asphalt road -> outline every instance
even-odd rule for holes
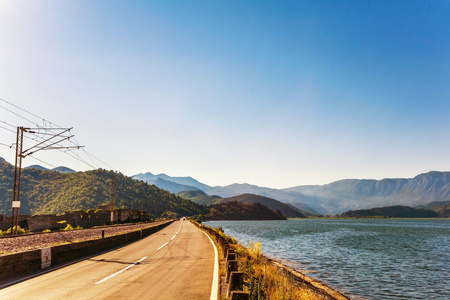
[[[0,299],[96,299],[217,299],[217,265],[215,257],[215,248],[207,236],[188,222],[177,221],[160,231],[142,240],[100,255],[83,260],[12,285],[0,290]]]

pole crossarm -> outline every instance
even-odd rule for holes
[[[45,140],[22,152],[22,157],[27,157],[25,156],[31,155],[37,152],[42,150],[46,150],[48,148],[65,140],[67,140],[74,136],[74,135],[69,136],[57,141],[58,142],[51,143],[53,144],[46,145],[43,147],[39,148],[38,147],[39,146],[59,136],[60,136],[66,132],[70,131],[73,128],[68,128],[70,129],[65,129],[65,130]],[[27,129],[24,128],[24,131],[27,132],[31,133],[35,133],[37,132],[29,131],[29,128]],[[27,153],[29,151],[36,148],[37,148],[37,150]],[[65,148],[70,148],[68,147],[62,147]]]
[[[50,128],[52,129],[40,128],[35,129],[33,128],[17,127],[16,154],[15,166],[14,183],[12,205],[11,230],[11,235],[17,234],[18,223],[20,203],[21,174],[22,168],[22,159],[37,152],[42,150],[65,149],[78,149],[84,146],[62,146],[58,144],[73,137],[75,135],[65,136],[62,135],[73,128]],[[25,131],[27,133],[35,134],[52,135],[52,136],[26,150],[23,151],[23,140]],[[64,130],[56,134],[46,133],[40,133],[33,130]],[[52,143],[46,145],[46,143],[52,141]],[[60,137],[55,141],[53,139]]]

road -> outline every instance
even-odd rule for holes
[[[0,290],[0,299],[106,299],[217,299],[217,261],[215,248],[209,238],[189,222],[177,221],[160,231],[144,239],[106,253],[80,261],[12,285]]]

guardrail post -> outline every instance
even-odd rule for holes
[[[230,278],[228,288],[227,296],[229,297],[232,291],[242,291],[243,287],[243,272],[241,271],[235,271],[230,273]]]
[[[228,283],[230,279],[230,276],[231,272],[239,271],[238,270],[238,264],[237,260],[228,260],[226,264],[226,283]]]
[[[238,291],[232,291],[231,294],[230,299],[233,300],[249,300],[250,298],[250,296],[248,292]]]

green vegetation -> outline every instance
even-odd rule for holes
[[[381,218],[385,217],[394,218],[433,218],[438,217],[438,213],[432,210],[418,209],[406,206],[391,206],[387,207],[384,207],[368,209],[352,211],[349,211],[342,214],[338,215],[338,217],[345,218]]]
[[[214,195],[208,195],[204,192],[200,190],[193,190],[189,191],[185,191],[177,193],[177,195],[183,198],[188,199],[198,204],[203,205],[210,205],[215,203],[222,199],[222,197]]]
[[[110,202],[111,196],[111,177],[115,177],[115,207],[138,209],[142,208],[155,218],[172,218],[185,215],[189,216],[201,214],[205,215],[209,212],[207,208],[175,195],[139,180],[135,180],[120,173],[100,169],[91,171],[72,173],[61,173],[54,171],[49,171],[29,168],[22,171],[21,198],[20,214],[34,215],[43,214],[60,214],[69,210],[82,210],[94,208],[98,205]],[[9,213],[11,209],[11,203],[14,173],[14,166],[4,161],[0,161],[0,213]]]
[[[289,218],[305,218],[305,216],[296,208],[285,203],[283,203],[274,199],[268,198],[263,196],[251,194],[243,194],[238,196],[237,196],[220,200],[215,203],[220,203],[236,201],[244,203],[259,203],[275,211],[280,211],[284,217]]]
[[[210,213],[206,217],[207,219],[214,220],[286,220],[286,219],[279,210],[275,211],[271,210],[266,206],[260,203],[246,203],[235,201],[221,203],[213,204],[210,208]]]
[[[438,215],[439,217],[444,218],[450,218],[450,203],[447,204],[439,205],[432,208]]]
[[[66,224],[68,225],[64,228],[60,230],[66,231],[70,231],[74,230],[72,226],[70,224]]]
[[[27,232],[24,229],[19,226],[13,226],[13,227],[15,231],[17,227],[17,234],[24,234]],[[9,228],[5,233],[6,235],[10,235],[11,233],[11,228]]]

